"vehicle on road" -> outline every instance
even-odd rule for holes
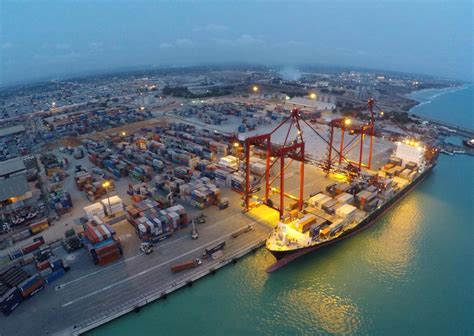
[[[198,258],[190,260],[184,262],[171,265],[171,271],[175,273],[178,272],[188,269],[189,269],[197,267],[202,264],[202,260]]]
[[[229,202],[228,198],[222,198],[219,203],[218,206],[220,211],[221,210],[228,208],[229,204]]]
[[[153,251],[153,244],[150,242],[142,242],[140,246],[140,250],[147,255],[151,254]]]
[[[197,230],[195,226],[195,222],[193,219],[192,224],[191,238],[194,240],[198,239],[199,235]]]

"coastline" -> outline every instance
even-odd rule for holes
[[[414,105],[409,108],[407,112],[413,112],[413,109],[417,107],[431,103],[434,99],[443,95],[466,89],[474,85],[474,83],[468,83],[463,85],[455,86],[450,86],[442,88],[431,88],[416,90],[414,90],[409,93],[404,95],[404,97],[412,100],[416,102]],[[431,95],[426,98],[420,98],[420,95],[422,95],[429,92],[433,92],[433,95]]]

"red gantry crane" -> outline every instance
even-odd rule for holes
[[[250,208],[250,199],[256,190],[263,177],[265,178],[264,201],[267,205],[277,210],[282,217],[284,213],[284,197],[295,198],[291,195],[285,193],[285,170],[290,166],[284,163],[287,157],[292,161],[300,162],[299,174],[300,176],[299,189],[298,208],[302,210],[303,198],[304,164],[305,160],[305,144],[303,140],[300,122],[300,113],[298,109],[293,109],[290,115],[285,119],[270,133],[249,137],[245,139],[245,176],[244,207],[247,212]],[[265,152],[266,170],[264,176],[260,177],[251,187],[250,178],[250,155],[251,147],[257,147],[263,149]],[[275,207],[269,198],[272,190],[271,184],[279,178],[280,182],[280,186],[279,190],[280,198],[280,202],[279,207]],[[288,129],[283,144],[276,144],[272,142],[272,135],[286,124],[288,124]],[[272,168],[278,161],[280,164],[280,170],[278,174],[270,180],[270,172]],[[290,132],[294,127],[296,130],[296,139],[289,141]]]
[[[359,173],[363,167],[371,169],[372,162],[373,142],[373,138],[375,134],[375,120],[373,111],[374,103],[373,98],[369,99],[367,104],[369,115],[369,121],[362,124],[353,123],[350,118],[341,118],[333,120],[328,124],[330,128],[329,141],[328,156],[326,169],[330,172],[334,158],[332,157],[334,138],[334,129],[337,128],[341,129],[341,135],[338,153],[337,159],[340,165],[345,157],[344,153],[347,154],[352,151],[355,145],[359,142],[359,161],[345,160],[355,165]],[[364,152],[364,141],[367,136],[369,137],[370,141],[368,157],[368,162],[363,164]],[[345,143],[345,132],[354,136],[346,145]]]
[[[333,160],[338,159],[339,163],[346,162],[349,169],[359,174],[363,166],[370,169],[372,161],[373,138],[375,134],[375,120],[373,112],[374,100],[369,98],[368,109],[370,118],[367,123],[355,125],[347,118],[333,119],[328,125],[330,129],[329,141],[320,134],[312,125],[302,118],[299,109],[293,109],[288,117],[283,120],[275,129],[268,133],[249,137],[245,139],[245,174],[244,207],[247,212],[251,207],[250,200],[253,194],[258,191],[261,182],[265,177],[265,185],[263,202],[278,211],[281,218],[284,214],[285,197],[298,201],[298,209],[302,209],[303,202],[304,180],[305,146],[301,125],[305,124],[328,145],[328,159],[325,169],[329,174]],[[266,170],[264,175],[251,184],[250,157],[251,149],[255,147],[261,149],[265,152]],[[300,162],[299,175],[299,197],[297,198],[285,192],[285,171],[293,161]],[[359,162],[349,161],[344,154],[350,151],[356,140],[360,140]],[[280,184],[279,192],[280,198],[279,207],[275,206],[270,199],[270,193],[276,189],[270,186],[279,178]],[[272,143],[272,135],[286,124],[288,128],[283,144]],[[363,163],[364,140],[365,136],[370,136],[369,158],[367,164]],[[341,142],[338,150],[334,147],[334,128],[341,128]],[[280,169],[277,175],[270,179],[270,171],[278,161],[280,165]],[[344,145],[344,136],[345,132],[356,136]],[[296,136],[293,140],[289,140],[292,129],[296,129]],[[333,159],[332,155],[333,151],[337,154]],[[285,159],[290,159],[289,163],[285,164]]]

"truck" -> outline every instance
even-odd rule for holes
[[[73,157],[76,159],[82,159],[84,156],[84,152],[83,148],[79,146],[80,147],[76,147],[73,153]]]
[[[208,257],[212,256],[215,252],[223,250],[225,246],[225,241],[222,242],[212,247],[208,248],[207,247],[203,253],[203,257],[207,258]]]
[[[194,268],[197,267],[202,264],[202,261],[198,258],[190,260],[184,262],[171,265],[171,271],[175,273],[178,272],[188,269]]]
[[[247,225],[247,226],[233,233],[232,233],[231,237],[234,238],[236,238],[245,233],[249,232],[253,230],[253,226],[251,225]]]

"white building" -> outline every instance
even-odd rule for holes
[[[337,107],[332,103],[319,101],[315,99],[309,99],[302,97],[294,97],[286,102],[285,105],[288,109],[298,108],[309,111],[314,112],[330,112]]]

